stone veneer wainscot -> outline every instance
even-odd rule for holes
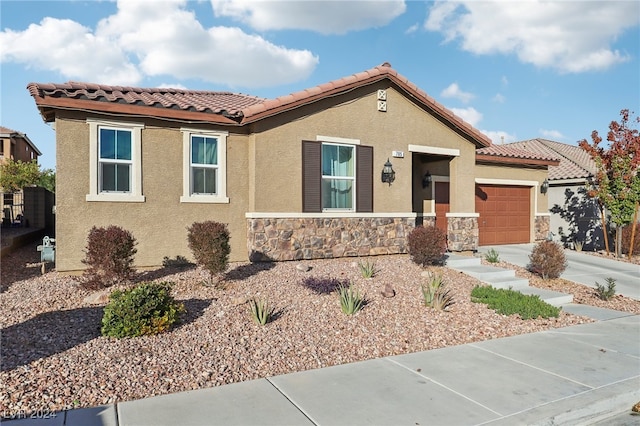
[[[550,215],[535,215],[535,240],[538,241],[543,240],[549,238],[550,232]]]
[[[406,237],[415,227],[416,217],[297,217],[293,218],[247,218],[247,243],[250,261],[277,261],[365,256],[407,253]]]

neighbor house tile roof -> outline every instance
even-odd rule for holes
[[[577,179],[586,178],[594,174],[596,167],[594,162],[591,158],[588,153],[578,146],[553,141],[539,138],[511,143],[503,146],[538,154],[541,155],[552,155],[556,157],[560,160],[558,165],[549,167],[549,180]]]
[[[41,151],[36,147],[34,143],[30,140],[26,134],[0,125],[0,137],[11,138],[20,138],[24,140],[32,149],[38,156],[42,155]]]
[[[497,145],[495,144],[488,147],[482,148],[476,150],[476,161],[483,161],[523,164],[538,165],[556,165],[560,162],[558,156],[550,153],[542,153],[532,152],[509,145]]]
[[[73,108],[112,113],[128,113],[154,117],[161,117],[198,120],[234,125],[241,125],[253,122],[321,100],[356,88],[375,83],[388,78],[410,97],[420,103],[434,115],[464,135],[479,147],[492,145],[490,139],[437,102],[386,63],[371,69],[281,97],[270,99],[228,92],[216,92],[163,88],[139,88],[72,82],[62,84],[46,83],[30,83],[27,87],[37,104],[45,121],[53,120],[52,110],[56,108]]]

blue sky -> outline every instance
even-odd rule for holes
[[[43,122],[26,87],[29,82],[57,82],[76,81],[142,87],[172,87],[239,92],[269,98],[281,96],[390,62],[394,69],[498,143],[541,137],[571,144],[590,136],[593,129],[605,134],[610,121],[619,119],[619,111],[625,107],[640,114],[640,1],[479,2],[365,1],[253,1],[231,0],[191,1],[0,1],[0,34],[1,96],[0,125],[26,133],[44,154],[39,160],[43,168],[55,168],[55,132]]]

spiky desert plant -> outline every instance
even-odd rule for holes
[[[339,296],[342,312],[348,315],[352,315],[356,313],[361,310],[364,305],[365,301],[364,297],[360,295],[359,291],[350,284],[349,286],[339,285],[338,290]]]

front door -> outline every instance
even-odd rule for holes
[[[450,199],[449,194],[449,182],[434,182],[435,188],[435,205],[436,223],[436,227],[443,231],[445,235],[448,235],[448,226],[446,214],[450,211],[449,208],[449,203]]]

